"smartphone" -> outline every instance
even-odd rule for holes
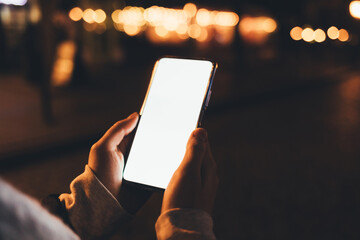
[[[123,176],[125,181],[147,188],[161,190],[166,188],[173,174],[180,164],[184,156],[188,139],[192,131],[201,125],[201,119],[210,99],[212,82],[217,67],[216,63],[208,60],[194,59],[185,59],[170,57],[165,57],[158,60],[154,67],[151,79],[143,105],[139,114],[140,118],[138,124],[131,147],[129,151]]]

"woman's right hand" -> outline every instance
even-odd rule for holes
[[[162,212],[175,208],[201,209],[211,214],[213,207],[218,186],[217,167],[211,153],[206,130],[201,128],[198,128],[193,131],[188,141],[184,158],[182,162],[174,174],[170,182],[165,191],[162,206]]]

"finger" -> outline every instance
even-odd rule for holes
[[[132,131],[136,126],[138,119],[138,113],[134,113],[129,116],[129,117],[114,124],[104,135],[100,140],[99,142],[105,147],[111,150],[113,150],[117,148],[117,147],[121,142],[125,136],[132,132]]]
[[[212,155],[209,144],[207,146],[207,150],[203,160],[201,172],[202,174],[201,178],[202,180],[202,186],[206,188],[216,188],[217,186],[218,179],[217,172],[217,166],[215,161]]]
[[[123,153],[124,157],[127,158],[127,156],[129,148],[128,148],[130,144],[131,144],[133,140],[135,135],[135,131],[132,131],[131,133],[124,137],[120,144],[119,146],[118,144],[118,148],[121,153]]]
[[[186,152],[184,158],[184,159],[181,165],[192,168],[194,170],[200,170],[202,164],[202,160],[206,152],[207,134],[206,130],[202,128],[196,128],[192,133],[189,138],[186,148]]]

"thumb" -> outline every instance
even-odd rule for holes
[[[186,151],[182,165],[187,166],[191,166],[191,167],[196,169],[200,169],[202,164],[202,161],[206,152],[207,142],[207,133],[205,129],[201,128],[196,128],[191,134],[187,143],[186,150]]]

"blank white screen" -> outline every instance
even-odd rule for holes
[[[168,58],[162,58],[159,61],[153,77],[138,127],[128,158],[124,173],[124,177],[126,180],[160,188],[166,188],[174,172],[182,161],[185,153],[187,141],[191,133],[197,126],[199,116],[206,93],[213,67],[211,61]]]

